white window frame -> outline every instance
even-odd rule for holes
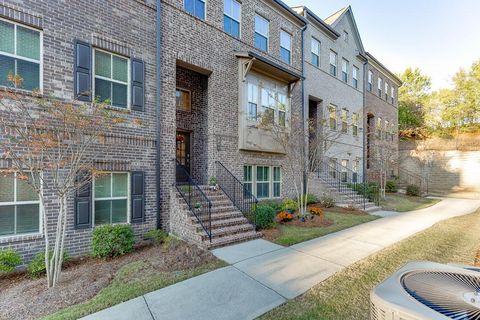
[[[358,137],[358,122],[359,118],[358,117],[358,113],[352,113],[352,134],[354,137]],[[355,127],[355,131],[354,129]]]
[[[289,53],[289,61],[284,61],[282,58],[280,59],[286,63],[291,64],[292,62],[292,40],[293,38],[291,34],[286,31],[282,29],[280,31],[280,48],[282,48],[288,51]],[[289,42],[289,46],[288,48],[282,45],[282,35],[286,35]]]
[[[327,111],[328,111],[329,122],[329,126],[330,130],[335,130],[335,132],[338,128],[337,110],[337,106],[332,104],[331,103],[328,107]],[[335,124],[333,129],[332,127],[332,120]],[[333,114],[333,118],[332,116]]]
[[[1,51],[0,50],[0,54],[11,58],[23,60],[28,62],[37,63],[39,64],[39,93],[43,93],[43,55],[44,51],[43,46],[43,31],[26,25],[21,23],[19,23],[6,19],[0,17],[0,21],[3,21],[14,25],[14,54],[9,53]],[[38,32],[39,34],[40,56],[40,60],[37,60],[16,55],[17,49],[17,26],[18,26]],[[28,92],[32,92],[30,90],[19,88],[14,89],[24,91]],[[10,87],[8,86],[0,86],[1,87]],[[16,64],[15,67],[16,70]]]
[[[388,100],[388,90],[389,86],[387,81],[384,82],[385,94],[385,100],[389,101]]]
[[[321,42],[317,39],[314,37],[312,37],[311,40],[311,54],[316,56],[318,61],[318,64],[314,64],[313,61],[310,61],[311,63],[317,67],[320,67],[320,62],[321,46]],[[314,46],[315,44],[317,48],[317,52],[314,51]]]
[[[329,61],[330,71],[329,69],[329,74],[335,77],[339,76],[338,75],[338,54],[334,51],[330,49]],[[332,74],[331,72],[331,68],[332,66],[335,67],[335,74]],[[335,59],[334,64],[332,64],[332,57]]]
[[[18,172],[13,172],[14,176],[14,201],[6,202],[0,202],[0,206],[15,206],[14,221],[14,234],[4,235],[0,236],[0,239],[3,239],[17,237],[21,237],[35,235],[43,235],[43,214],[42,208],[40,204],[40,196],[38,201],[17,201],[17,178]],[[17,224],[17,213],[16,206],[21,205],[27,205],[30,204],[38,204],[39,210],[38,214],[39,216],[39,232],[26,233],[16,234]],[[4,170],[0,170],[0,177],[7,172]],[[40,180],[41,186],[41,191],[43,194],[43,180]],[[6,173],[12,174],[9,172]]]
[[[373,89],[373,72],[370,70],[368,70],[368,83],[367,90],[371,92]]]
[[[273,199],[277,198],[281,198],[282,192],[282,171],[280,166],[272,166],[271,171],[272,169],[272,192],[271,194]],[[275,183],[279,184],[279,194],[278,196],[274,196],[275,190],[274,192]],[[275,180],[275,177],[274,172],[277,167],[279,170],[280,179],[279,180]]]
[[[348,79],[349,71],[348,73],[349,65],[349,61],[347,59],[343,58],[342,59],[342,80],[343,82],[348,83]]]
[[[348,134],[348,125],[349,111],[345,108],[341,110],[341,124],[342,122],[341,128],[341,132],[347,134]]]
[[[191,13],[186,10],[185,4],[185,0],[183,0],[183,10],[194,17],[203,21],[207,21],[207,1],[205,0],[198,0],[204,3],[204,17],[203,19],[198,16],[194,10],[194,13]]]
[[[125,108],[112,105],[113,101],[113,91],[112,93],[109,108],[113,108],[121,110],[131,110],[131,58],[121,55],[102,49],[93,46],[92,51],[92,96],[96,98],[95,85],[95,78],[120,84],[127,85],[127,105]],[[95,60],[97,51],[105,53],[111,55],[110,61],[111,63],[111,78],[107,78],[103,76],[99,76],[95,74]],[[113,55],[127,60],[127,82],[124,82],[113,79]]]
[[[111,223],[107,223],[98,225],[98,226],[102,225],[129,224],[131,223],[131,186],[130,182],[131,180],[131,176],[130,172],[124,171],[106,171],[101,174],[106,174],[111,176],[110,189],[113,193],[113,174],[127,174],[127,197],[113,197],[97,198],[95,195],[95,189],[96,177],[93,177],[92,182],[92,202],[91,206],[92,210],[91,216],[92,226],[96,227],[95,220],[95,201],[97,200],[101,201],[122,200],[127,199],[127,222]]]
[[[394,104],[395,94],[394,90],[395,91],[393,86],[389,87],[391,88],[391,104]]]
[[[250,167],[252,175],[251,177],[251,181],[243,181],[243,184],[251,184],[252,188],[251,189],[254,196],[258,198],[257,190],[257,183],[266,183],[268,182],[269,186],[269,196],[260,198],[259,199],[263,200],[272,199],[277,199],[281,198],[282,194],[283,186],[283,175],[281,166],[262,165],[260,164],[256,165],[250,164],[245,164],[244,167]],[[262,181],[257,181],[257,167],[269,167],[269,174],[268,181]],[[280,194],[278,197],[274,197],[274,183],[280,183]],[[280,180],[274,180],[274,168],[279,168],[280,172]]]
[[[240,39],[242,34],[242,22],[241,24],[242,16],[242,3],[236,0],[224,0],[224,15],[237,22],[238,22],[239,26],[239,32],[238,39]],[[235,18],[229,13],[225,12],[225,2],[227,1],[234,2],[238,4],[240,9],[239,10],[239,18],[238,20]],[[227,32],[227,33],[236,38],[235,36],[230,33]],[[205,7],[206,9],[206,5],[205,3]],[[232,5],[232,9],[233,11],[233,7]]]
[[[382,89],[383,91],[382,83],[382,79],[383,78],[379,77],[377,83],[378,94],[381,99],[382,97]]]
[[[358,80],[359,68],[354,65],[353,64],[352,73],[352,84],[354,88],[358,89]]]
[[[270,25],[270,21],[261,15],[257,13],[255,13],[254,28],[254,37],[256,32],[257,33],[262,36],[266,38],[267,42],[266,47],[266,52],[269,52],[270,41],[269,37]],[[257,25],[256,21],[257,17],[258,17],[266,23],[267,29],[267,34],[264,34],[259,31],[257,31]],[[259,48],[258,48],[256,49],[263,50]]]

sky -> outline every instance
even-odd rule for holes
[[[369,52],[395,73],[402,73],[408,66],[417,67],[432,78],[432,90],[451,86],[451,77],[461,68],[469,68],[473,62],[480,59],[480,0],[339,0],[284,0],[285,3],[291,6],[305,5],[321,18],[325,18],[343,7],[351,5],[365,50]]]

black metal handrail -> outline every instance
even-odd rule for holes
[[[252,225],[256,226],[256,216],[255,211],[258,200],[251,192],[245,184],[244,184],[238,179],[220,162],[216,160],[216,177],[217,183],[220,188],[228,197],[232,202],[243,214],[249,221]]]
[[[408,170],[404,168],[399,168],[399,177],[398,175],[399,182],[402,182],[407,185],[417,185],[420,189],[422,193],[428,194],[429,188],[429,180],[421,175]]]
[[[349,200],[357,204],[360,203],[365,211],[367,200],[379,205],[379,188],[377,184],[363,181],[363,176],[356,172],[348,168],[343,166],[337,162],[333,164],[326,161],[321,161],[319,167],[318,165],[317,174],[318,178],[322,180],[329,185],[335,188],[339,192],[349,197]]]
[[[176,165],[177,177],[182,177],[182,181],[177,181],[175,185],[177,190],[185,201],[189,208],[208,236],[211,243],[212,240],[212,224],[211,213],[212,203],[199,186],[191,177],[186,168],[177,161]]]

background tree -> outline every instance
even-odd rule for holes
[[[114,126],[123,121],[119,118],[115,117],[105,104],[96,103],[82,104],[75,102],[67,103],[55,98],[43,97],[35,93],[30,97],[4,88],[0,93],[0,157],[7,160],[9,172],[15,172],[18,178],[28,183],[39,196],[45,246],[45,263],[48,287],[54,287],[60,278],[66,233],[68,199],[78,190],[87,184],[97,172],[94,165],[94,159],[108,153],[106,139],[111,133]],[[46,206],[46,193],[53,198],[54,206],[50,205]],[[9,79],[20,87],[22,79],[17,76]],[[55,230],[50,229],[53,225]]]

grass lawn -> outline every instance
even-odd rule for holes
[[[360,224],[377,219],[379,217],[366,214],[354,214],[330,212],[327,208],[325,212],[325,217],[335,222],[331,226],[323,227],[313,227],[311,228],[299,227],[291,225],[276,224],[276,228],[278,231],[274,238],[268,239],[280,245],[288,246],[302,242],[331,233],[335,232]]]
[[[414,260],[426,260],[443,263],[455,262],[472,265],[480,245],[480,210],[475,213],[465,216],[453,218],[439,223],[424,231],[355,264],[338,273],[310,290],[303,295],[275,309],[260,318],[264,320],[271,319],[350,319],[354,320],[369,319],[369,296],[370,290],[408,262]]]
[[[385,210],[390,210],[394,211],[403,212],[421,209],[429,207],[441,201],[440,199],[435,199],[420,197],[415,197],[398,194],[391,193],[387,193],[386,200],[381,199],[380,206]]]

